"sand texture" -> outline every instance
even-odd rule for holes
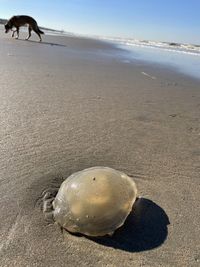
[[[138,61],[130,62],[125,59],[128,54],[110,44],[94,40],[69,37],[43,36],[43,43],[35,42],[37,38],[33,33],[32,41],[15,40],[0,31],[0,244],[0,267],[67,266],[162,266],[166,267],[179,266],[200,266],[200,125],[200,81],[193,79],[161,66]],[[115,233],[113,237],[106,237],[95,239],[72,235],[60,229],[57,225],[46,221],[40,207],[40,200],[43,190],[59,186],[64,179],[74,172],[93,166],[107,166],[124,172],[132,177],[136,183],[141,198],[134,207],[124,226]]]

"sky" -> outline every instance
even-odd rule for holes
[[[32,1],[18,0],[0,0],[0,18],[9,18],[14,15],[29,15],[35,18],[40,26],[76,33],[87,35],[96,35],[103,36],[132,38],[146,40],[200,44],[200,0],[36,0]]]

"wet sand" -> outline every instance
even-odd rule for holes
[[[199,266],[200,262],[199,224],[200,218],[200,97],[200,81],[193,79],[161,66],[138,61],[131,63],[125,58],[126,53],[109,44],[99,41],[69,37],[43,36],[43,43],[36,43],[37,37],[33,37],[32,41],[14,40],[0,30],[0,125],[0,250],[0,266],[32,266],[182,266]],[[72,235],[66,232],[62,232],[58,226],[46,221],[40,207],[40,198],[43,190],[57,186],[71,173],[93,166],[108,166],[122,171],[133,177],[138,187],[139,194],[142,198],[137,203],[124,226],[111,237],[92,239]]]

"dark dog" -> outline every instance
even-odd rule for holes
[[[12,36],[13,38],[16,31],[17,33],[16,39],[20,38],[19,37],[19,29],[21,26],[28,25],[28,30],[29,34],[26,39],[27,40],[31,37],[31,33],[32,29],[39,37],[41,42],[42,40],[40,34],[44,34],[45,33],[41,31],[38,26],[37,23],[32,17],[24,15],[18,15],[20,16],[15,16],[11,17],[8,21],[4,26],[5,26],[5,33],[8,33],[10,29],[11,30],[13,31]],[[17,28],[15,29],[17,30],[12,30],[13,27]]]

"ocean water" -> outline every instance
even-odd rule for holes
[[[129,51],[127,62],[132,62],[135,60],[139,60],[146,61],[172,67],[177,71],[191,76],[200,79],[200,45],[186,44],[170,43],[162,42],[142,41],[133,39],[111,38],[102,38],[102,39],[110,41],[116,44],[117,46]]]

